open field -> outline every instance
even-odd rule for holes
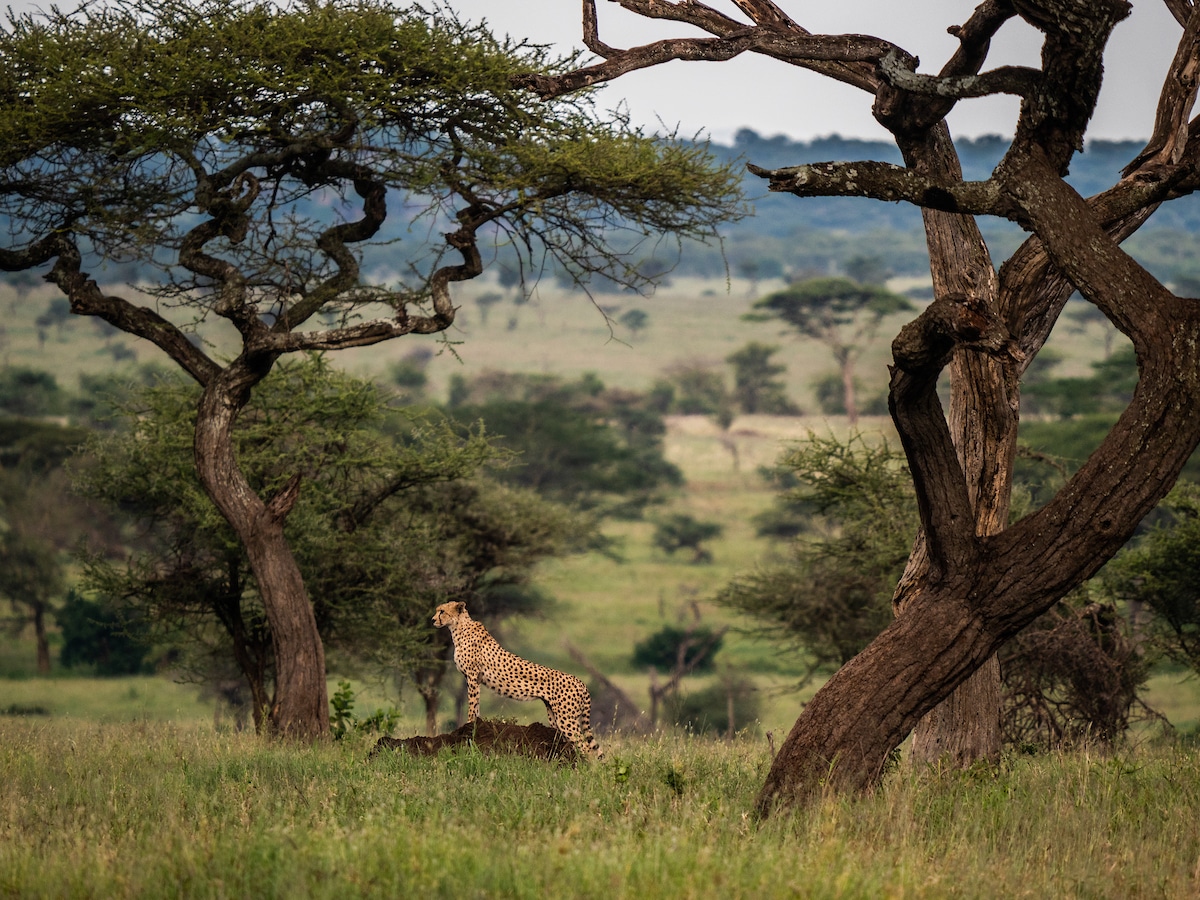
[[[566,649],[568,641],[639,703],[647,703],[648,676],[631,662],[633,645],[663,626],[701,615],[706,625],[731,625],[717,668],[752,676],[762,699],[758,723],[729,743],[668,729],[646,738],[601,736],[607,758],[572,769],[519,759],[490,760],[469,752],[424,761],[392,755],[368,762],[369,736],[313,747],[272,744],[214,719],[214,701],[165,677],[116,678],[31,677],[33,643],[0,635],[0,896],[29,897],[633,897],[1200,897],[1200,772],[1200,681],[1164,671],[1152,679],[1147,699],[1178,727],[1183,741],[1142,740],[1112,756],[1083,753],[1007,757],[997,768],[916,776],[901,765],[872,797],[829,800],[799,815],[757,822],[750,812],[770,760],[768,733],[779,743],[816,685],[793,689],[805,666],[796,655],[748,631],[710,599],[719,588],[771,552],[749,521],[772,501],[771,489],[755,471],[810,428],[845,433],[844,419],[741,417],[729,428],[737,458],[703,417],[671,418],[665,451],[688,480],[649,521],[608,523],[622,559],[588,553],[542,566],[537,582],[559,602],[548,617],[509,623],[501,639],[521,655],[583,674]],[[575,375],[594,370],[608,384],[643,389],[672,362],[719,361],[750,339],[782,343],[793,396],[811,406],[811,379],[832,367],[823,350],[780,337],[776,326],[740,320],[750,301],[745,283],[731,288],[678,285],[643,303],[652,324],[639,335],[613,340],[599,315],[579,294],[493,307],[486,329],[468,297],[459,362],[445,354],[430,363],[432,393],[440,398],[453,371],[471,375],[488,367]],[[50,370],[70,389],[79,374],[113,368],[113,346],[128,344],[142,363],[158,352],[75,319],[40,344],[31,324],[51,295],[38,290],[26,301],[0,294],[16,311],[0,344],[0,361]],[[652,546],[653,517],[674,510],[722,523],[710,566],[670,558]],[[354,675],[358,715],[395,704],[404,713],[396,735],[416,734],[424,725],[416,693]],[[414,345],[401,341],[338,358],[359,373],[377,375]],[[1090,332],[1071,335],[1064,372],[1078,374],[1103,351],[1101,337]],[[545,721],[541,704],[511,704],[484,690],[483,715]],[[867,384],[883,386],[882,362],[892,328],[886,324],[861,373]],[[868,419],[863,431],[889,434],[886,419]],[[694,692],[721,676],[688,678]],[[444,683],[449,693],[462,681],[452,670]]]
[[[916,776],[900,769],[870,798],[829,800],[797,815],[758,821],[749,813],[770,758],[760,743],[725,744],[674,735],[610,743],[606,760],[573,768],[521,759],[491,759],[469,752],[424,760],[391,753],[369,761],[364,740],[300,748],[189,726],[109,725],[0,719],[0,895],[27,898],[122,897],[590,897],[621,898],[794,897],[1010,897],[1183,898],[1200,893],[1200,756],[1195,749],[1149,749],[1129,758],[1068,755],[1010,758],[994,769]]]
[[[721,367],[726,357],[752,340],[781,346],[777,361],[788,367],[784,376],[790,396],[810,413],[817,410],[812,381],[837,370],[829,349],[785,332],[780,323],[742,320],[757,298],[784,287],[781,281],[675,279],[646,298],[628,294],[598,294],[593,300],[580,291],[562,290],[549,280],[532,286],[531,300],[518,306],[515,292],[503,290],[486,277],[459,287],[460,316],[446,338],[454,344],[454,353],[442,352],[428,364],[430,396],[442,402],[453,374],[471,377],[487,370],[554,374],[572,378],[592,372],[608,385],[643,391],[672,366],[700,363]],[[64,387],[74,389],[80,374],[126,370],[143,363],[169,364],[164,354],[144,340],[104,331],[94,320],[69,317],[60,325],[40,328],[34,323],[57,294],[50,287],[39,287],[21,294],[0,284],[0,307],[6,318],[0,337],[0,366],[28,366],[53,372]],[[335,353],[338,364],[357,374],[374,377],[416,350],[442,351],[439,337],[413,335],[372,347]],[[1050,344],[1062,357],[1060,375],[1086,375],[1090,363],[1104,356],[1104,330],[1097,324],[1083,329],[1067,315]],[[857,368],[866,398],[886,390],[890,341],[909,316],[902,315],[883,321],[876,340],[867,347]],[[233,352],[228,333],[216,325],[205,325],[199,333],[219,351]],[[648,313],[647,325],[636,334],[616,320],[633,308]],[[507,298],[491,307],[485,321],[476,297],[499,292]],[[149,297],[145,301],[170,319],[176,316]],[[892,285],[898,291],[912,286],[915,279],[903,279]]]

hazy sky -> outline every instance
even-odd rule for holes
[[[650,70],[624,75],[605,88],[600,97],[606,107],[626,103],[634,121],[655,129],[660,121],[689,135],[702,128],[718,141],[727,142],[738,129],[747,126],[767,136],[781,133],[802,140],[836,133],[845,137],[888,138],[870,115],[870,95],[779,62],[749,54],[723,63],[674,62]],[[1089,137],[1117,139],[1148,137],[1153,127],[1154,105],[1181,30],[1160,0],[1132,0],[1133,14],[1117,27],[1106,56],[1106,77]],[[957,42],[946,33],[946,26],[964,23],[977,3],[967,0],[840,0],[820,2],[776,1],[802,26],[815,33],[864,33],[890,40],[921,58],[921,72],[936,72],[954,50]],[[487,19],[495,31],[555,45],[565,50],[582,49],[579,0],[450,0],[449,5],[469,20]],[[661,37],[699,35],[676,24],[650,22],[600,0],[600,38],[613,47],[625,47]],[[955,135],[1011,134],[1018,104],[1015,97],[961,101],[949,120]],[[1039,34],[1017,19],[1006,24],[994,42],[989,64],[1038,64]],[[710,5],[736,16],[740,15],[729,0],[711,0]]]
[[[675,128],[688,137],[699,131],[726,143],[740,127],[749,127],[765,135],[783,134],[802,140],[836,133],[845,137],[888,138],[871,116],[869,95],[782,63],[749,54],[723,63],[673,63],[620,77],[601,92],[602,106],[626,105],[635,122],[654,130]],[[1181,30],[1160,0],[1132,0],[1133,14],[1116,28],[1106,59],[1107,73],[1089,138],[1147,138],[1153,126],[1154,105]],[[945,27],[964,22],[976,4],[970,0],[777,0],[780,6],[808,30],[819,33],[868,33],[894,42],[922,59],[921,72],[936,72],[956,47]],[[447,4],[471,21],[487,18],[494,31],[554,45],[565,52],[582,47],[579,0],[447,0]],[[961,101],[949,120],[955,135],[1012,134],[1017,104],[1014,97]],[[600,0],[601,38],[614,47],[624,47],[661,37],[690,35],[682,26],[643,20],[610,3]],[[996,39],[990,64],[1038,64],[1039,35],[1016,19],[1006,24]],[[13,0],[17,11],[48,5],[48,0]],[[730,0],[711,0],[711,5],[736,16],[740,15]]]

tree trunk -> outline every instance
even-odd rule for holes
[[[197,471],[209,496],[236,532],[246,550],[271,630],[275,660],[275,700],[268,719],[274,732],[289,738],[310,739],[328,736],[330,724],[323,645],[299,569],[284,536],[283,524],[298,495],[299,481],[295,478],[266,504],[253,490],[237,465],[233,442],[233,424],[247,401],[252,387],[269,371],[274,359],[253,365],[242,359],[232,364],[205,387],[198,407],[194,447]]]
[[[987,662],[1001,645],[1093,573],[1126,542],[1142,519],[1168,491],[1200,438],[1200,309],[1195,301],[1168,300],[1161,288],[1130,318],[1142,375],[1131,403],[1099,448],[1048,504],[997,535],[983,537],[961,528],[962,519],[972,517],[949,431],[936,396],[936,360],[923,373],[919,356],[932,342],[917,331],[941,328],[956,313],[975,320],[957,304],[935,305],[895,340],[892,410],[923,499],[928,563],[920,580],[912,582],[902,614],[865,650],[842,668],[806,706],[777,755],[756,804],[764,815],[778,806],[805,802],[825,789],[864,790],[877,782],[889,754],[919,721]],[[1113,272],[1114,288],[1125,292],[1120,276],[1136,274],[1128,268]],[[1081,228],[1078,217],[1064,220],[1074,229]],[[1083,242],[1099,240],[1087,233],[1077,236]],[[1079,277],[1092,274],[1084,264]]]
[[[854,381],[854,360],[847,355],[844,359],[839,360],[842,380],[844,404],[850,427],[853,428],[857,426],[859,417],[856,392]]]
[[[33,603],[33,621],[36,639],[37,657],[37,670],[39,674],[46,675],[50,674],[51,668],[51,663],[45,624],[45,604],[40,601]]]

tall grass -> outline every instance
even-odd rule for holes
[[[1187,897],[1200,892],[1200,753],[1178,748],[1148,749],[1128,758],[1079,755],[1012,758],[997,768],[917,777],[901,770],[870,798],[829,800],[806,812],[757,823],[749,811],[770,760],[762,742],[719,743],[680,735],[609,741],[605,761],[572,768],[522,759],[491,759],[469,752],[423,760],[392,754],[368,761],[365,741],[298,747],[200,728],[163,725],[108,725],[0,719],[0,895],[26,897],[639,897],[991,897],[1004,896]]]

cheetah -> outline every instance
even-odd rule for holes
[[[449,627],[454,647],[455,664],[468,680],[468,717],[471,722],[478,720],[479,686],[481,682],[504,696],[519,700],[541,699],[545,706],[550,726],[559,730],[580,750],[595,753],[598,759],[604,755],[592,735],[590,723],[591,700],[586,685],[577,677],[523,659],[501,647],[483,625],[470,617],[463,601],[444,603],[436,608],[433,622],[436,627]]]

